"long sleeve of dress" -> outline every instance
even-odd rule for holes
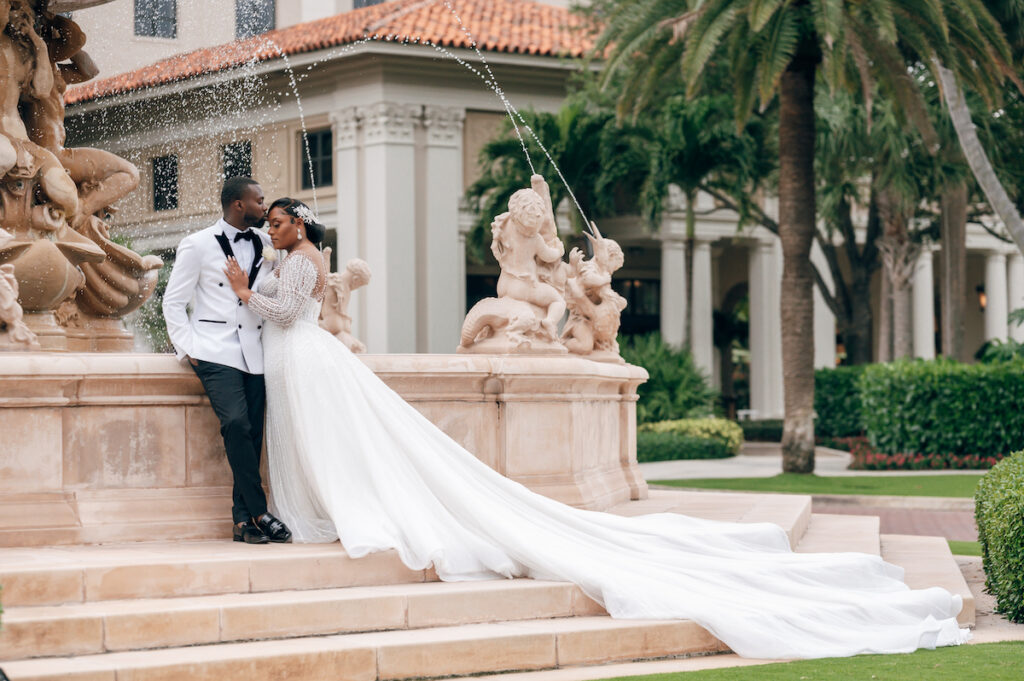
[[[291,255],[282,263],[279,279],[275,287],[269,279],[270,286],[261,288],[261,292],[254,292],[248,303],[251,310],[267,320],[282,326],[289,326],[299,318],[316,285],[318,278],[317,268],[308,258],[301,255]]]

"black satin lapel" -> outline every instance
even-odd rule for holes
[[[221,249],[226,257],[234,257],[234,255],[229,239],[224,233],[214,235],[219,244]]]

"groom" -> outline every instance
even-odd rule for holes
[[[269,513],[259,471],[263,436],[265,397],[261,335],[263,321],[236,297],[223,272],[226,258],[233,257],[249,275],[249,287],[255,289],[272,268],[263,262],[263,249],[270,244],[269,238],[255,229],[265,220],[264,193],[257,182],[244,176],[226,179],[221,194],[223,217],[210,227],[181,240],[162,303],[168,333],[179,360],[186,359],[200,379],[219,420],[233,480],[233,540],[253,544],[290,541],[291,533],[282,522]],[[191,316],[185,308],[194,299]]]

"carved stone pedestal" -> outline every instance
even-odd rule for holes
[[[68,341],[65,329],[58,324],[53,313],[47,312],[39,313],[25,313],[23,319],[26,325],[37,337],[41,350],[61,352],[68,350]]]
[[[71,352],[131,352],[134,347],[134,337],[125,327],[124,323],[121,319],[89,318],[77,326],[66,329],[67,339],[67,349]]]
[[[230,533],[231,479],[217,420],[195,375],[169,355],[45,353],[0,353],[0,547],[152,540],[174,534],[174,540],[224,538]],[[648,377],[643,369],[570,357],[451,355],[361,355],[361,361],[441,429],[492,468],[542,494],[574,506],[603,510],[632,499],[647,498],[647,487],[636,464],[636,387]],[[330,405],[324,405],[324,418],[330,418]]]

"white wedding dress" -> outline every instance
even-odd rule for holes
[[[940,588],[911,590],[902,583],[902,569],[866,553],[794,554],[778,525],[717,522],[668,513],[629,518],[572,508],[537,494],[493,471],[427,420],[387,386],[338,340],[317,325],[324,274],[306,255],[291,254],[248,304],[267,321],[263,336],[268,410],[267,435],[272,506],[299,542],[340,542],[352,558],[393,548],[410,569],[434,567],[442,580],[477,580],[520,577],[574,582],[618,619],[690,619],[702,625],[741,656],[760,658],[804,658],[899,652],[962,643],[970,636],[956,622],[962,599]]]

